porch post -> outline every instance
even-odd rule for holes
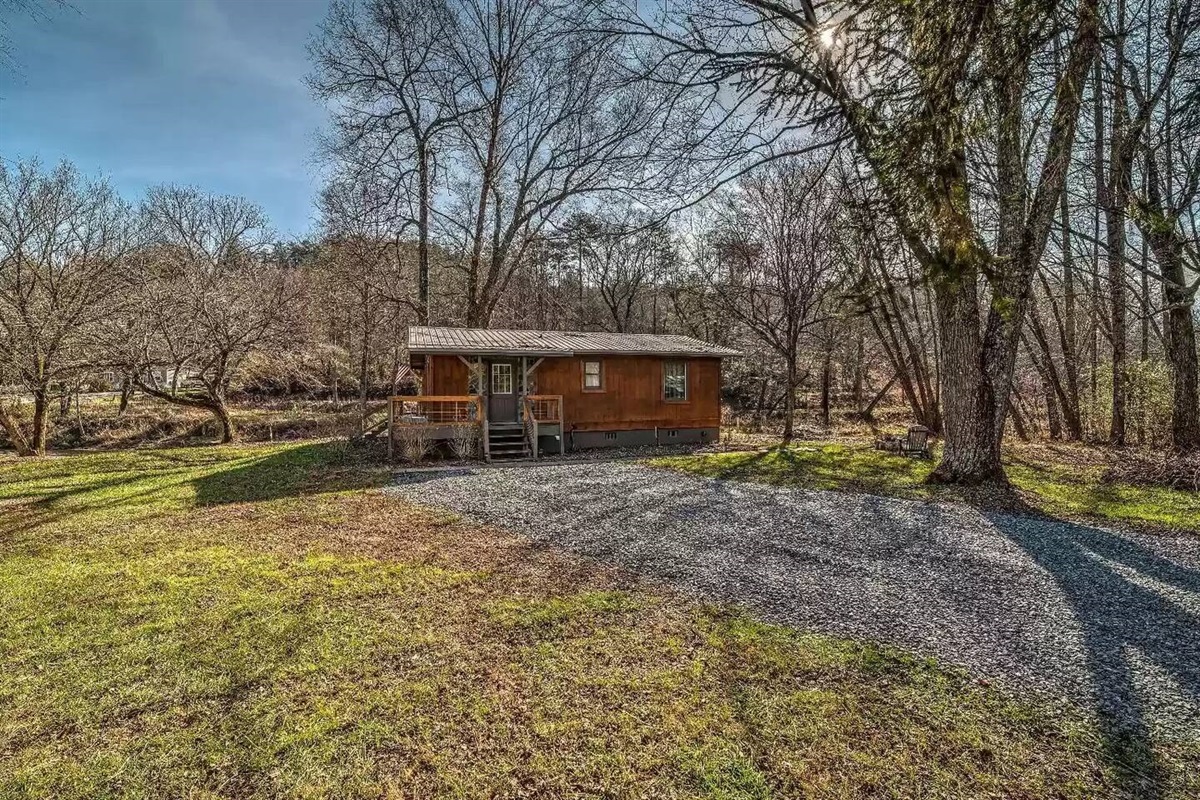
[[[521,356],[520,363],[520,373],[521,377],[518,400],[518,419],[523,422],[525,411],[525,398],[527,394],[527,376],[526,372],[527,356]]]

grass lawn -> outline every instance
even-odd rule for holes
[[[912,499],[959,500],[975,504],[993,499],[949,487],[928,486],[923,482],[936,463],[876,451],[867,443],[802,442],[787,448],[776,447],[757,451],[719,453],[654,459],[653,464],[709,477],[749,480],[773,484],[867,493]],[[1105,466],[1084,448],[1040,447],[1010,448],[1006,460],[1007,473],[1025,505],[1035,511],[1071,520],[1132,524],[1137,526],[1200,532],[1200,494],[1169,488],[1100,482]]]
[[[651,797],[655,798],[1096,797],[1113,793],[1122,777],[1105,763],[1096,734],[1085,725],[1006,698],[956,672],[880,647],[797,633],[683,599],[595,565],[529,546],[513,536],[400,502],[377,490],[388,475],[338,444],[309,444],[114,452],[0,463],[0,797]]]

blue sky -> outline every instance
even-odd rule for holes
[[[35,156],[50,164],[68,158],[86,173],[106,176],[129,200],[136,200],[148,185],[186,182],[210,191],[244,196],[260,204],[281,236],[303,235],[313,226],[313,198],[319,182],[313,139],[327,117],[302,82],[308,68],[305,45],[325,15],[327,0],[71,0],[72,8],[55,10],[39,21],[20,16],[12,20],[8,32],[20,73],[0,73],[0,155],[9,160]]]

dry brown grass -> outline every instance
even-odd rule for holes
[[[700,603],[615,570],[432,510],[407,505],[378,490],[388,471],[359,463],[353,450],[329,444],[104,453],[0,465],[0,705],[0,795],[7,797],[179,796],[282,797],[650,797],[655,798],[1092,797],[1114,788],[1089,728],[1004,697],[957,672],[875,645],[805,635]]]

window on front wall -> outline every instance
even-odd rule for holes
[[[602,363],[599,361],[584,361],[583,368],[583,387],[585,390],[598,391],[603,389],[603,382]]]
[[[683,361],[665,361],[663,368],[663,396],[666,401],[687,401],[687,363]]]

